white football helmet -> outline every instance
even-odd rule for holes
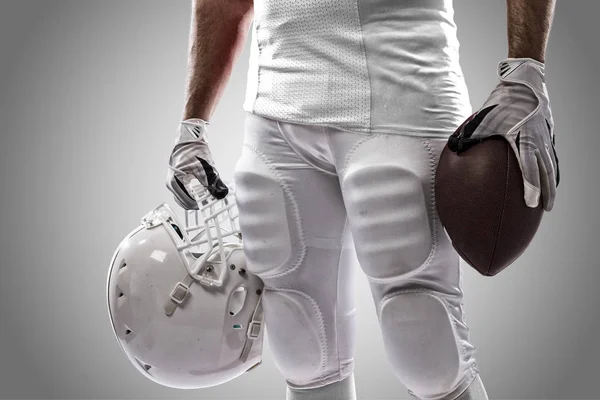
[[[113,256],[108,275],[108,307],[114,333],[122,348],[132,363],[143,375],[164,386],[190,389],[214,386],[231,380],[260,364],[262,359],[263,317],[261,302],[263,283],[258,277],[247,272],[242,247],[233,190],[223,200],[216,200],[195,180],[190,186],[190,191],[198,203],[199,211],[185,211],[185,228],[181,225],[172,209],[166,204],[162,204],[142,218],[142,224],[123,240]]]

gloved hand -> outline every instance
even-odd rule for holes
[[[169,162],[169,169],[166,183],[167,187],[174,195],[176,202],[186,210],[198,209],[198,205],[186,188],[194,177],[217,199],[223,199],[228,193],[228,188],[220,178],[218,173],[214,167],[214,162],[206,139],[206,135],[208,122],[201,119],[189,119],[181,122],[178,128],[178,135]]]
[[[553,207],[556,191],[560,178],[558,159],[555,149],[554,123],[545,82],[544,64],[532,59],[524,58],[522,59],[507,59],[499,63],[498,72],[500,81],[481,109],[466,120],[449,139],[448,146],[451,151],[460,152],[493,135],[500,135],[507,139],[518,159],[523,176],[525,193],[524,198],[527,206],[535,208],[539,203],[540,193],[543,200],[543,208],[549,212]]]

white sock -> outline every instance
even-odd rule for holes
[[[341,381],[335,382],[322,387],[311,389],[294,389],[287,386],[286,400],[356,400],[354,377],[353,374]]]

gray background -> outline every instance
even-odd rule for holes
[[[107,398],[284,399],[285,385],[266,347],[263,366],[221,387],[189,392],[164,388],[142,377],[126,360],[112,334],[105,304],[105,285],[109,260],[118,242],[153,206],[171,198],[163,185],[167,161],[182,108],[189,20],[189,1],[0,1],[0,346],[0,397]],[[594,125],[598,116],[597,32],[599,1],[559,1],[547,61],[548,85],[555,115],[558,147],[563,178],[554,211],[546,215],[538,234],[526,253],[513,266],[495,278],[484,278],[465,267],[464,285],[467,314],[482,376],[491,398],[532,399],[600,398],[600,342],[600,294],[598,185],[600,137]],[[495,64],[506,55],[504,0],[461,0],[456,2],[462,61],[474,109],[480,106],[496,83]],[[386,361],[367,282],[361,274],[358,285],[358,343],[355,375],[359,399],[390,399],[409,398]],[[210,140],[221,173],[229,180],[241,149],[244,116],[242,106],[249,50],[248,42],[213,119]]]

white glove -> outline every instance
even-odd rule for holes
[[[460,152],[493,135],[500,135],[506,139],[518,158],[524,181],[524,199],[527,205],[534,208],[538,206],[541,194],[544,209],[549,212],[553,207],[556,191],[560,178],[558,159],[555,148],[554,123],[545,82],[544,64],[532,59],[507,59],[499,63],[498,74],[500,81],[482,108],[463,123],[449,139],[448,146],[451,151]]]
[[[173,194],[177,203],[186,210],[198,209],[197,203],[187,190],[190,180],[196,178],[216,199],[223,199],[228,193],[228,188],[220,178],[218,173],[214,167],[214,162],[206,138],[207,122],[201,119],[189,119],[181,122],[178,128],[178,135],[169,162],[169,169],[166,183],[167,187]]]

